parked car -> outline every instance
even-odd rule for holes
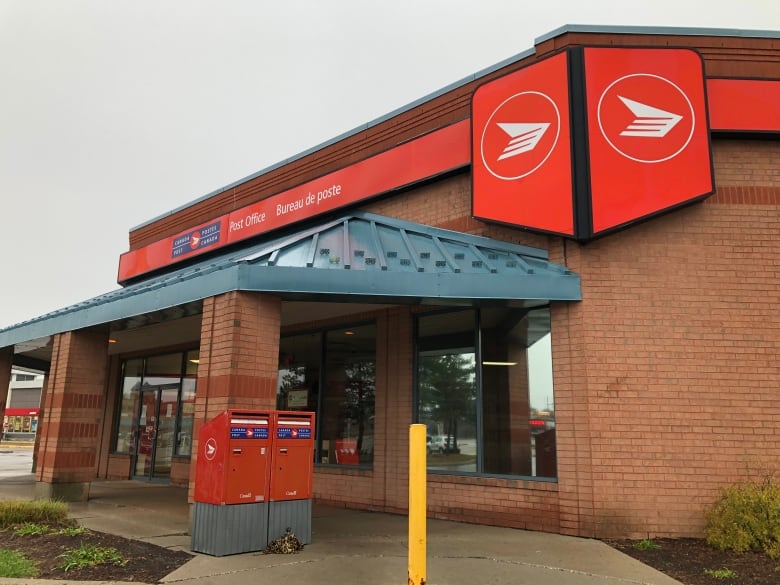
[[[438,435],[430,436],[432,435],[427,435],[427,452],[429,455],[435,453],[443,453],[444,445],[444,438]]]
[[[427,450],[428,454],[436,453],[439,454],[456,454],[460,452],[460,449],[455,446],[455,438],[452,436],[432,435],[427,437]]]

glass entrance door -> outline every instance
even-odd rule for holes
[[[151,480],[167,480],[170,476],[173,449],[177,402],[177,387],[169,388],[164,387],[150,390],[141,390],[140,395],[140,410],[138,416],[134,468],[134,478],[145,478]]]

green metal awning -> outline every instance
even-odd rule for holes
[[[182,305],[235,290],[266,292],[290,301],[303,300],[419,304],[478,304],[484,302],[534,301],[577,301],[581,299],[580,278],[564,266],[549,262],[546,251],[492,239],[455,232],[363,212],[354,212],[333,220],[325,221],[285,236],[269,239],[196,262],[186,267],[147,279],[31,320],[0,330],[0,348],[63,332],[97,325]]]

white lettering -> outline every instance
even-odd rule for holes
[[[237,231],[243,228],[244,226],[243,224],[244,220],[235,221],[231,220],[230,222],[229,229],[230,232]]]
[[[294,491],[286,491],[285,494],[287,496],[293,496],[297,495],[297,490],[292,490]]]
[[[341,184],[333,184],[333,185],[317,193],[317,204],[319,205],[321,202],[333,197],[340,195],[342,188]]]
[[[304,199],[302,198],[289,203],[281,204],[277,204],[276,208],[277,216],[281,216],[294,211],[302,209],[304,206]]]
[[[250,215],[247,215],[245,219],[247,226],[251,226],[263,223],[266,219],[266,213],[264,212],[258,213],[260,212],[255,212]]]

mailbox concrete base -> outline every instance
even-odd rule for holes
[[[191,535],[191,549],[195,552],[199,552],[215,556],[222,556],[264,550],[268,544],[268,503],[237,504],[231,505],[218,505],[196,502],[193,510]]]
[[[277,501],[269,502],[268,527],[268,541],[271,542],[283,536],[289,527],[302,544],[311,544],[311,533],[312,499],[305,500]]]

